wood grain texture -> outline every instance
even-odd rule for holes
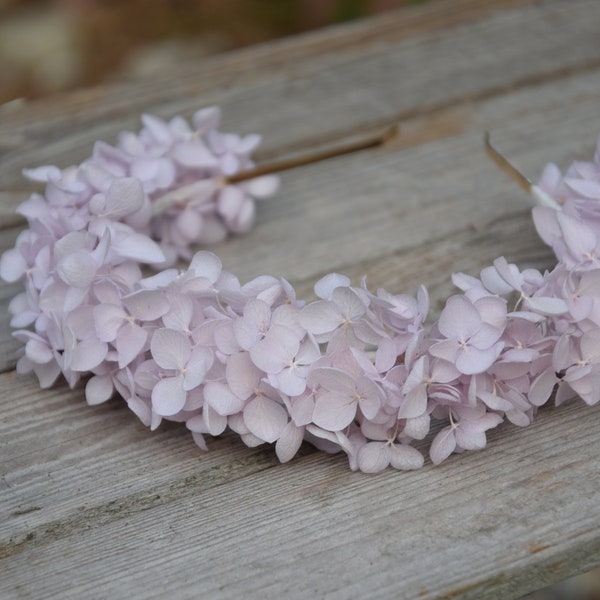
[[[265,135],[264,157],[325,142],[335,137],[428,112],[456,102],[490,96],[520,86],[564,76],[566,72],[594,69],[599,63],[597,36],[597,5],[594,0],[545,1],[542,12],[536,4],[492,13],[489,17],[460,24],[451,18],[452,28],[434,31],[418,30],[418,35],[407,37],[401,26],[396,37],[390,27],[380,39],[376,23],[366,29],[353,46],[345,35],[341,44],[334,35],[330,47],[322,47],[317,59],[312,53],[303,60],[302,49],[311,47],[309,36],[299,41],[296,51],[282,51],[282,67],[274,70],[271,56],[280,52],[277,44],[265,47],[248,66],[242,59],[242,71],[238,63],[243,52],[198,68],[192,75],[168,77],[157,81],[84,92],[50,103],[34,103],[8,111],[0,123],[0,138],[6,146],[0,154],[0,178],[6,188],[20,189],[22,167],[55,162],[62,166],[78,162],[89,153],[93,139],[111,140],[121,129],[139,128],[139,113],[149,111],[168,116],[178,113],[188,114],[199,107],[215,102],[223,107],[226,126],[240,132],[259,131]],[[212,72],[216,68],[226,80],[225,84]]]
[[[349,472],[343,457],[327,457],[307,447],[293,463],[279,466],[270,447],[248,449],[231,436],[213,441],[208,455],[197,451],[182,426],[170,425],[148,433],[118,399],[97,407],[86,407],[80,389],[39,390],[33,378],[0,375],[0,597],[12,598],[239,597],[512,598],[600,563],[600,507],[597,501],[600,410],[575,402],[557,409],[542,409],[534,426],[522,430],[508,424],[493,432],[486,451],[455,456],[442,466],[413,473],[386,472],[373,477]],[[475,274],[501,253],[512,261],[543,268],[552,264],[551,252],[536,239],[523,195],[482,153],[482,131],[491,129],[494,143],[525,172],[535,176],[549,159],[564,165],[589,155],[600,127],[597,111],[600,99],[599,4],[590,1],[524,3],[459,1],[456,14],[442,4],[243,52],[164,76],[166,82],[143,82],[81,92],[6,112],[0,127],[3,151],[0,178],[12,191],[0,197],[10,208],[19,197],[17,170],[56,155],[60,164],[81,160],[95,137],[109,138],[125,125],[134,127],[143,102],[164,115],[211,101],[224,105],[230,127],[266,132],[268,157],[360,136],[400,119],[401,134],[385,146],[285,173],[280,195],[260,205],[256,231],[215,248],[227,267],[244,279],[266,272],[288,277],[306,297],[316,277],[336,269],[357,280],[368,272],[370,286],[412,292],[421,281],[431,289],[435,313],[451,290],[448,273],[460,269]],[[0,324],[0,367],[13,368],[15,354],[5,321]],[[4,207],[0,248],[9,247],[19,229]],[[214,89],[209,89],[204,76],[219,71]],[[0,297],[9,298],[14,290],[3,285]]]

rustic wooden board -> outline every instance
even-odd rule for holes
[[[492,434],[487,451],[456,456],[440,467],[412,473],[366,476],[349,472],[342,457],[328,457],[309,449],[290,465],[278,466],[270,448],[248,449],[231,437],[216,440],[209,455],[198,452],[181,426],[172,425],[150,434],[116,399],[100,407],[85,407],[80,389],[39,390],[32,379],[5,373],[0,380],[0,544],[2,597],[211,597],[292,597],[511,598],[600,563],[600,509],[597,500],[600,410],[576,403],[542,411],[535,426],[522,430],[507,425]],[[566,165],[574,156],[587,157],[600,130],[597,112],[600,91],[599,5],[581,1],[566,3],[492,2],[487,11],[461,0],[462,17],[442,12],[435,27],[409,26],[398,33],[381,19],[286,43],[279,62],[262,48],[211,62],[200,73],[229,64],[229,77],[250,60],[256,72],[238,82],[221,81],[213,92],[182,71],[170,81],[180,96],[173,101],[156,82],[80,93],[62,99],[64,116],[57,101],[23,107],[0,126],[6,150],[0,170],[2,181],[18,182],[11,171],[57,152],[61,161],[80,160],[94,137],[110,138],[124,124],[133,124],[143,99],[166,115],[170,109],[191,111],[199,89],[203,98],[222,101],[233,129],[250,113],[252,127],[265,132],[270,155],[318,143],[330,144],[334,135],[359,136],[401,118],[402,134],[386,146],[296,170],[284,176],[282,194],[261,205],[256,232],[216,248],[226,265],[244,279],[263,272],[287,275],[305,296],[317,276],[331,270],[345,271],[356,280],[367,271],[372,287],[383,285],[393,291],[413,291],[422,280],[431,288],[435,308],[450,289],[448,274],[456,268],[475,273],[497,255],[540,267],[551,265],[551,255],[535,237],[522,193],[487,161],[481,149],[481,131],[492,128],[495,142],[527,173],[536,174],[548,159]],[[15,236],[14,221],[1,220],[0,247],[6,248]],[[393,76],[412,74],[401,98]],[[72,115],[82,130],[64,130]],[[0,348],[9,343],[5,326],[0,332]],[[15,359],[4,354],[4,368],[10,368]],[[448,77],[438,63],[444,52]],[[389,22],[400,23],[404,11]]]
[[[210,597],[305,597],[310,590],[318,597],[414,597],[511,598],[552,580],[595,565],[600,557],[597,529],[600,510],[596,502],[599,411],[573,405],[543,411],[535,425],[522,431],[510,426],[492,434],[488,450],[456,457],[440,467],[404,474],[389,472],[370,477],[348,472],[342,459],[310,454],[287,465],[274,467],[263,451],[244,451],[234,442],[219,452],[229,452],[230,465],[219,464],[223,457],[207,455],[208,468],[177,445],[166,443],[165,455],[172,453],[171,476],[182,470],[179,480],[166,482],[154,476],[161,466],[143,457],[139,447],[132,454],[109,452],[105,462],[98,442],[87,448],[80,436],[70,439],[71,465],[56,472],[51,458],[38,467],[43,495],[36,503],[13,511],[10,521],[19,521],[23,530],[4,545],[6,567],[0,590],[8,597],[17,589],[22,597],[123,597],[133,591],[146,597],[193,597],[200,591]],[[118,494],[118,499],[94,506],[95,497],[87,488],[99,488],[102,480],[106,486],[98,495]],[[64,494],[69,489],[71,505],[56,511],[50,490]],[[26,487],[9,479],[13,495]],[[94,449],[99,473],[92,475]],[[142,481],[147,485],[141,493],[134,488]],[[110,482],[118,485],[114,492],[105,489]],[[138,482],[123,490],[130,477]],[[113,474],[123,464],[121,478]],[[65,451],[65,443],[54,451]]]
[[[150,110],[166,116],[182,112],[188,114],[203,105],[216,102],[224,108],[226,125],[237,131],[260,131],[266,138],[263,156],[311,146],[351,132],[365,130],[469,99],[485,98],[519,86],[559,78],[570,72],[590,70],[598,66],[597,3],[593,0],[546,0],[541,11],[537,4],[527,3],[513,10],[493,11],[494,5],[505,6],[506,2],[489,2],[488,17],[473,21],[474,7],[481,2],[460,2],[454,11],[445,8],[449,24],[459,22],[463,3],[465,23],[443,30],[438,18],[436,31],[415,27],[415,34],[407,37],[407,28],[400,26],[404,16],[382,18],[362,27],[354,45],[350,35],[332,35],[328,45],[321,34],[314,45],[310,35],[281,48],[276,44],[256,53],[249,64],[239,52],[182,76],[165,74],[164,79],[127,86],[87,91],[47,102],[18,105],[0,117],[0,180],[10,189],[22,187],[19,171],[26,166],[56,162],[62,166],[78,162],[89,153],[92,139],[110,139],[123,129],[139,127],[139,113]],[[278,68],[273,67],[273,55],[281,54]],[[388,22],[381,37],[378,29]],[[429,7],[422,20],[427,21]]]

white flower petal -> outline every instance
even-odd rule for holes
[[[433,464],[437,465],[444,461],[456,449],[456,439],[454,433],[454,429],[450,426],[444,428],[437,434],[432,442],[430,450],[430,456]]]
[[[406,418],[410,419],[418,417],[425,413],[427,409],[427,397],[426,386],[424,383],[413,388],[404,398],[398,413],[398,418]]]
[[[188,391],[198,387],[204,380],[206,374],[212,365],[214,357],[213,351],[209,348],[199,346],[194,348],[186,365],[186,371],[184,379],[184,389]]]
[[[486,434],[482,431],[475,431],[463,430],[460,426],[455,429],[455,437],[457,446],[465,450],[472,450],[481,449],[486,446]]]
[[[161,416],[170,416],[174,415],[183,409],[186,401],[186,393],[183,387],[183,382],[182,377],[167,377],[158,382],[152,391],[152,405],[155,412]]]
[[[346,428],[354,419],[356,415],[357,403],[353,401],[349,398],[333,392],[322,394],[316,399],[313,415],[313,422],[320,427],[326,430],[333,431],[340,431]]]
[[[405,444],[395,444],[388,448],[388,453],[391,466],[399,470],[413,470],[421,468],[424,463],[424,457],[417,449]]]
[[[40,339],[31,338],[27,342],[25,348],[25,354],[33,363],[40,364],[48,363],[54,359],[54,355],[47,342]]]
[[[211,106],[199,110],[194,113],[192,120],[195,130],[199,133],[204,133],[214,129],[219,125],[221,117],[221,109],[217,106]]]
[[[344,318],[350,321],[353,321],[361,317],[366,312],[366,306],[357,294],[353,290],[348,287],[338,287],[332,291],[332,300],[339,308]]]
[[[274,175],[266,175],[268,176],[257,177],[246,182],[246,189],[249,194],[256,198],[260,199],[269,197],[276,193],[280,186],[280,178]]]
[[[170,308],[170,304],[164,292],[157,290],[139,290],[123,297],[123,304],[134,318],[145,321],[152,321],[166,314]]]
[[[83,250],[80,250],[63,257],[60,261],[57,267],[57,271],[62,280],[70,286],[77,288],[87,288],[95,278],[97,266],[90,253]]]
[[[308,332],[317,335],[333,332],[343,321],[341,316],[332,303],[325,301],[316,301],[304,307],[299,314],[299,322]]]
[[[287,462],[295,456],[302,443],[304,434],[304,427],[297,427],[291,420],[284,428],[276,443],[275,449],[277,456],[281,463]]]
[[[459,295],[449,297],[438,321],[438,327],[440,331],[446,338],[453,339],[467,339],[472,335],[477,332],[481,325],[481,318],[478,311],[466,297]]]
[[[455,363],[457,369],[462,373],[466,375],[470,375],[485,372],[493,364],[500,354],[504,346],[504,342],[499,342],[490,348],[484,350],[480,350],[472,347],[468,347],[459,351]]]
[[[163,328],[155,331],[152,337],[151,344],[151,349],[152,355],[156,363],[161,367],[167,369],[179,369],[184,368],[191,354],[191,343],[188,337],[180,331]]]
[[[220,435],[227,427],[227,417],[218,413],[209,405],[205,405],[202,411],[202,417],[206,426],[207,432],[214,436]]]
[[[240,212],[244,201],[244,193],[238,186],[232,185],[226,185],[219,195],[218,202],[218,211],[220,215],[229,220],[236,218]]]
[[[73,351],[69,367],[72,371],[84,372],[89,371],[99,365],[105,358],[108,351],[107,344],[96,339],[90,339],[82,341],[77,344]]]
[[[302,375],[306,368],[289,367],[283,369],[275,375],[269,375],[269,382],[277,389],[289,396],[299,396],[306,390],[306,377]]]
[[[358,465],[360,470],[365,473],[376,473],[384,470],[389,464],[390,460],[385,442],[369,442],[360,448],[358,452]]]
[[[111,248],[119,257],[132,259],[147,264],[163,263],[166,259],[165,255],[158,244],[145,235],[136,233],[132,231],[130,234],[114,239]]]
[[[338,287],[346,287],[350,286],[350,279],[346,276],[336,273],[330,273],[316,282],[314,286],[314,290],[316,295],[324,300],[331,300],[333,291]]]
[[[15,247],[3,253],[0,259],[0,277],[5,281],[9,283],[15,282],[21,278],[25,272],[28,266],[26,261],[20,252]]]
[[[225,416],[235,414],[241,411],[245,402],[233,393],[228,386],[221,382],[208,382],[204,387],[204,394],[205,402],[214,409],[217,413]]]
[[[148,332],[137,325],[130,323],[126,323],[118,332],[115,345],[118,353],[119,368],[123,368],[133,361],[139,355],[146,344],[148,336]]]
[[[198,168],[214,168],[218,166],[218,162],[216,158],[204,144],[198,140],[181,142],[176,145],[172,151],[171,155],[177,162],[185,167]]]
[[[222,268],[221,260],[213,253],[206,251],[200,251],[195,253],[190,263],[189,270],[193,272],[196,277],[202,277],[213,283],[218,279],[221,274]]]
[[[109,215],[111,219],[118,220],[140,209],[144,203],[144,194],[141,183],[138,179],[130,178],[114,179],[106,194],[104,214]]]
[[[321,367],[313,370],[309,377],[311,386],[320,385],[329,391],[337,392],[342,395],[347,396],[351,398],[355,395],[356,387],[355,379],[345,372],[340,369],[328,367]]]
[[[89,405],[95,405],[100,404],[110,399],[114,391],[114,388],[111,375],[95,375],[88,380],[85,389],[86,400]]]
[[[143,114],[141,118],[144,125],[147,130],[157,142],[164,144],[170,144],[173,139],[173,135],[165,121],[153,115],[147,114]]]
[[[46,165],[35,168],[27,169],[23,169],[22,173],[29,180],[41,183],[46,183],[52,180],[58,180],[61,176],[61,171],[58,167],[51,165]]]
[[[530,309],[545,315],[558,315],[568,312],[568,306],[564,299],[551,297],[537,297],[526,297],[524,300],[524,304]]]
[[[429,414],[427,413],[415,418],[407,419],[403,432],[403,434],[410,437],[410,438],[420,440],[425,438],[429,432],[431,419]]]
[[[255,392],[259,384],[261,375],[259,370],[252,362],[247,352],[241,352],[230,356],[229,355],[226,366],[226,380],[231,390],[240,398],[246,400]]]
[[[127,320],[127,315],[121,307],[116,305],[102,303],[93,307],[93,315],[96,334],[100,341],[109,342],[113,341],[116,337],[119,329]]]
[[[288,415],[286,410],[279,404],[273,400],[263,396],[258,396],[246,405],[243,412],[244,421],[250,432],[255,436],[264,441],[271,443],[277,440],[283,431],[288,421]]]

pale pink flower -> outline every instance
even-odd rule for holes
[[[213,361],[213,354],[210,349],[202,347],[193,347],[189,337],[178,331],[165,328],[155,330],[151,342],[151,350],[153,359],[161,370],[161,378],[152,391],[152,400],[154,411],[163,416],[171,416],[183,409],[188,392],[201,384]]]

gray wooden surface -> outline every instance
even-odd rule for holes
[[[343,457],[329,457],[308,448],[291,464],[279,465],[271,447],[248,448],[230,436],[212,441],[209,454],[198,452],[184,428],[172,424],[150,434],[117,399],[96,407],[86,407],[81,389],[70,390],[63,384],[41,392],[34,379],[13,374],[18,345],[10,338],[5,308],[0,317],[0,598],[152,598],[173,597],[260,598],[511,598],[600,564],[599,442],[600,410],[575,402],[557,409],[543,409],[532,428],[505,425],[492,433],[485,451],[454,456],[441,466],[409,473],[385,472],[374,477],[350,472]],[[600,128],[600,4],[595,0],[491,1],[459,0],[429,3],[379,18],[225,55],[198,65],[179,65],[162,80],[84,90],[57,98],[0,108],[0,248],[10,247],[22,225],[12,212],[30,188],[20,177],[21,168],[52,162],[65,166],[87,157],[94,139],[112,140],[120,128],[137,128],[140,111],[167,116],[217,102],[223,107],[226,129],[264,134],[263,160],[345,143],[398,123],[401,133],[383,146],[294,170],[283,175],[281,193],[260,205],[256,231],[216,247],[225,265],[243,280],[264,272],[288,277],[307,298],[317,277],[336,269],[357,281],[367,272],[370,287],[413,292],[421,281],[430,288],[435,313],[452,288],[448,275],[456,269],[476,274],[499,254],[522,265],[552,267],[552,254],[537,238],[528,215],[528,198],[487,160],[482,150],[482,131],[491,130],[495,144],[521,169],[535,178],[548,160],[562,165],[590,155]],[[19,286],[0,286],[3,307]]]

